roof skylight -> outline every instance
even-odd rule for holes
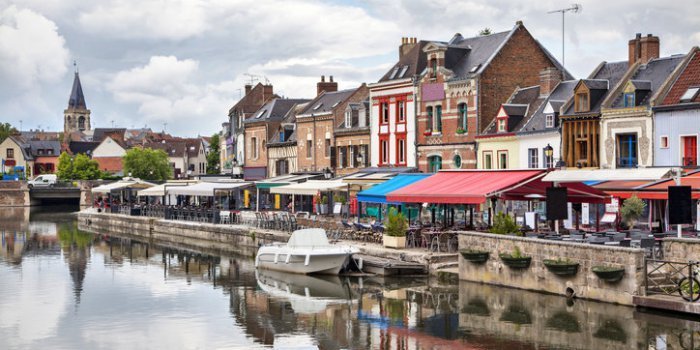
[[[700,91],[700,87],[692,87],[687,89],[680,99],[680,102],[690,102],[697,96],[699,91]]]
[[[406,66],[403,66],[400,72],[398,77],[401,78],[403,78],[408,68],[408,65],[404,65]]]

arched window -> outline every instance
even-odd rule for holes
[[[458,106],[458,126],[462,129],[464,133],[467,133],[468,129],[467,124],[467,104],[465,103],[460,103]]]
[[[436,156],[431,156],[428,158],[429,162],[429,172],[434,173],[438,172],[442,167],[442,157],[440,156],[434,155]]]
[[[462,163],[462,159],[460,155],[455,155],[453,158],[453,167],[457,169],[461,168]]]
[[[435,131],[440,132],[442,132],[442,107],[438,105],[438,106],[435,107],[436,123],[435,127]]]
[[[78,128],[80,131],[84,131],[86,129],[85,126],[85,117],[81,116],[80,116],[78,120]]]
[[[427,116],[426,131],[432,131],[433,125],[433,108],[432,106],[428,106],[426,110],[427,112]]]

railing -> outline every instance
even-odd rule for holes
[[[645,267],[644,284],[647,295],[656,294],[681,297],[687,300],[692,299],[696,300],[700,286],[695,278],[696,274],[694,270],[699,262],[676,262],[663,260],[649,259],[645,259]]]

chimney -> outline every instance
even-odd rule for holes
[[[334,92],[338,90],[338,86],[337,82],[334,82],[332,76],[329,77],[329,81],[327,83],[325,80],[325,76],[323,75],[322,74],[320,82],[317,83],[317,96],[321,94],[323,92]]]
[[[645,37],[641,37],[641,33],[637,33],[634,39],[630,40],[628,44],[628,61],[630,66],[639,61],[645,64],[652,59],[660,57],[660,41],[658,37],[651,34],[649,34]]]
[[[263,85],[263,100],[267,100],[269,97],[273,95],[273,85],[271,84],[265,84],[267,85]]]
[[[250,92],[252,89],[252,85],[250,84],[246,84],[245,87],[245,95],[247,96]]]
[[[540,96],[544,97],[549,96],[554,89],[561,80],[562,76],[561,72],[557,68],[553,67],[547,67],[540,72]]]
[[[417,42],[417,38],[413,37],[402,37],[402,41],[400,46],[399,49],[399,59],[402,57],[411,50],[415,46]]]

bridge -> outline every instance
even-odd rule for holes
[[[46,203],[50,202],[54,203],[58,202],[63,203],[80,203],[81,191],[80,187],[71,186],[67,185],[68,186],[44,187],[36,187],[29,189],[30,198],[33,204],[37,202]]]

